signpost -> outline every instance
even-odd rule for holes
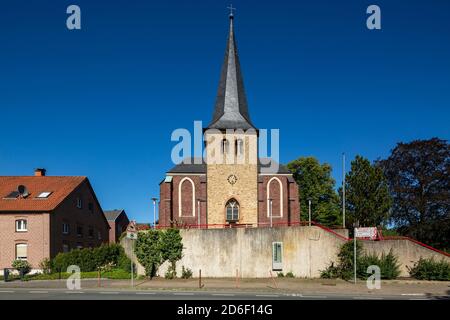
[[[134,254],[134,243],[137,238],[138,234],[135,221],[131,221],[128,226],[127,229],[127,233],[126,237],[131,241],[131,258]],[[133,289],[134,285],[134,268],[133,259],[130,259],[131,263],[131,286]]]
[[[374,240],[378,237],[377,236],[378,232],[376,227],[364,227],[360,228],[354,228],[354,282],[356,285],[357,274],[356,276],[357,271],[357,267],[356,265],[357,261],[356,256],[357,251],[356,244],[356,239],[359,238]]]

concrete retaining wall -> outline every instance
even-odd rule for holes
[[[241,277],[250,278],[270,277],[269,272],[272,268],[272,242],[283,242],[283,273],[293,272],[296,277],[314,278],[320,276],[320,271],[325,269],[332,261],[337,261],[337,255],[345,240],[327,231],[315,226],[292,226],[290,227],[258,228],[206,229],[182,229],[181,234],[184,246],[182,259],[177,262],[177,272],[180,276],[182,266],[189,268],[193,271],[195,278],[198,274],[198,270],[202,269],[202,276],[209,277],[235,277],[238,269]],[[401,264],[401,276],[409,276],[407,266],[411,266],[422,257],[427,258],[433,257],[437,260],[444,259],[450,262],[449,257],[419,245],[407,239],[400,240],[362,241],[364,250],[368,253],[375,253],[380,255],[384,252],[388,253],[391,248]],[[131,250],[129,240],[123,238],[122,243],[128,256],[132,257],[133,261],[137,261]],[[158,270],[159,276],[164,276],[169,263],[165,263]],[[348,230],[333,230],[344,237],[348,237]],[[138,264],[138,274],[145,274],[144,268]],[[276,271],[271,272],[276,277]]]
[[[443,259],[450,262],[450,257],[444,255],[422,246],[407,239],[400,239],[396,240],[368,241],[362,241],[364,249],[366,253],[374,253],[381,255],[383,252],[387,254],[392,249],[393,253],[396,255],[401,266],[401,272],[400,276],[405,277],[409,276],[408,267],[412,267],[416,261],[418,261],[421,257],[426,259],[429,258],[433,258],[437,261]]]
[[[188,229],[181,230],[184,248],[183,257],[177,264],[177,271],[180,275],[182,265],[194,271],[194,276],[198,276],[198,270],[202,269],[202,275],[206,277],[235,277],[237,269],[242,277],[254,278],[270,276],[269,272],[272,268],[272,242],[283,242],[283,273],[292,272],[298,277],[320,277],[320,271],[326,268],[331,260],[335,260],[340,247],[345,242],[338,237],[315,226],[310,227],[296,226],[294,227],[252,228],[210,229],[206,230]],[[167,269],[167,263],[159,267],[159,275],[163,276]],[[124,239],[123,244],[128,253],[130,250],[128,240]],[[143,274],[143,268],[139,266],[138,271]],[[338,231],[345,234],[346,230]]]

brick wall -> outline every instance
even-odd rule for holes
[[[109,242],[109,225],[100,206],[98,205],[90,188],[87,179],[80,186],[69,195],[54,211],[51,215],[51,257],[53,257],[58,253],[63,251],[63,244],[68,245],[70,249],[76,248],[79,244],[83,247],[95,247]],[[68,234],[63,234],[63,223],[68,223],[70,229]],[[77,198],[81,198],[82,202],[82,208],[77,208]],[[82,227],[82,236],[77,236],[77,227]],[[93,236],[88,235],[91,228],[93,231]]]
[[[50,240],[49,236],[50,224],[50,217],[49,213],[29,213],[25,214],[10,212],[12,213],[0,213],[0,269],[6,268],[10,268],[12,262],[16,257],[16,244],[28,244],[28,261],[32,266],[34,268],[38,268],[41,261],[45,258],[50,256]],[[27,220],[27,232],[16,232],[15,220],[22,219]]]

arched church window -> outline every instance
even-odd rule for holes
[[[227,202],[226,207],[226,221],[229,222],[235,222],[239,220],[239,204],[235,199],[231,199]]]

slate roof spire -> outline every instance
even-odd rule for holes
[[[229,32],[224,61],[222,66],[220,80],[214,110],[213,119],[207,128],[222,129],[241,129],[246,130],[250,128],[255,128],[250,119],[241,71],[239,61],[233,26],[234,16],[232,12],[229,16],[230,22]]]

